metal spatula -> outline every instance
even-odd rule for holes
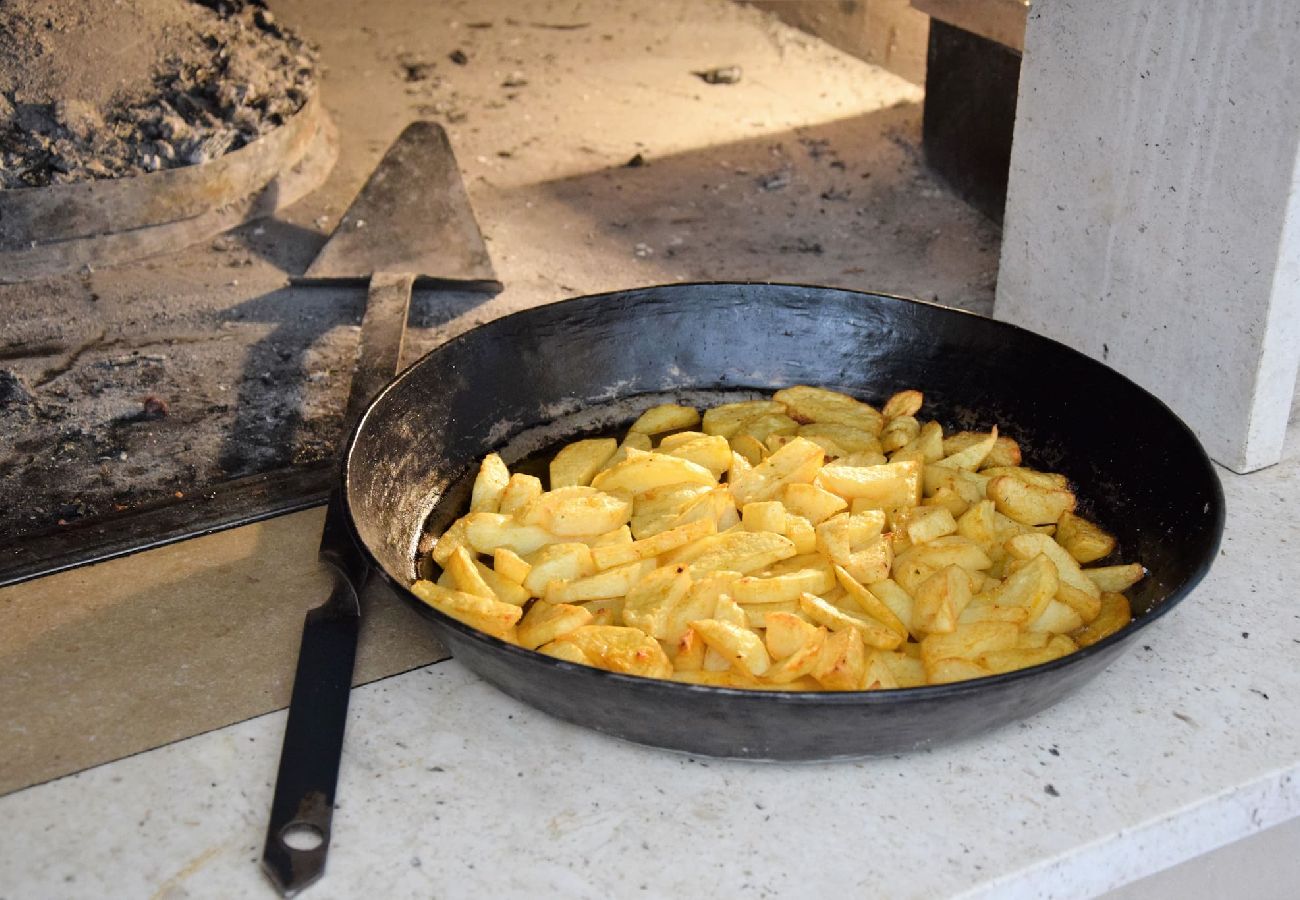
[[[345,420],[345,434],[399,366],[413,286],[492,292],[500,290],[446,134],[437,123],[415,122],[407,127],[387,152],[299,284],[365,284],[368,294]],[[331,824],[360,619],[360,596],[371,570],[367,560],[353,542],[339,488],[330,497],[319,557],[331,567],[335,583],[329,599],[306,617],[262,863],[269,877],[286,897],[300,891],[323,874],[331,833]]]

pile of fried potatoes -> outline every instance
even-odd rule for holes
[[[495,453],[484,458],[473,487],[470,511],[439,537],[431,552],[442,576],[413,583],[412,592],[439,611],[503,640],[555,657],[620,673],[706,685],[775,690],[875,690],[955,682],[1039,665],[1101,640],[1131,621],[1125,591],[1145,574],[1139,563],[1082,568],[1111,554],[1116,540],[1095,524],[1075,514],[1076,498],[1066,477],[1021,466],[1020,447],[997,430],[945,434],[939,423],[918,420],[924,396],[914,389],[894,394],[880,411],[845,394],[797,385],[760,400],[725,404],[705,411],[672,404],[653,407],[639,417],[621,443],[613,438],[584,439],[564,446],[549,463],[549,491],[536,476],[511,472]]]

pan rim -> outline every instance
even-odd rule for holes
[[[1214,464],[1191,429],[1165,402],[1120,372],[1070,346],[1023,327],[967,310],[934,302],[892,294],[821,285],[771,281],[698,281],[647,285],[568,298],[516,311],[474,326],[433,348],[404,368],[370,401],[350,432],[345,445],[338,485],[348,531],[367,561],[396,592],[420,614],[466,638],[531,665],[551,666],[577,676],[594,678],[640,691],[667,691],[671,694],[735,698],[750,702],[847,705],[891,705],[899,702],[936,700],[998,689],[1034,677],[1067,669],[1125,643],[1176,607],[1203,581],[1219,554],[1226,517],[1226,506],[1222,486]],[[857,301],[866,299],[891,301],[968,316],[996,328],[1008,329],[1108,371],[1166,413],[1195,452],[1195,463],[1205,471],[1212,492],[1206,509],[1211,540],[1200,563],[1147,612],[1107,638],[1057,659],[1020,670],[951,683],[872,691],[798,691],[760,690],[679,682],[624,674],[563,661],[501,640],[461,622],[425,604],[404,584],[389,574],[357,532],[348,489],[353,457],[361,434],[375,409],[431,355],[456,345],[515,316],[525,316],[550,307],[597,302],[606,298],[642,292],[672,292],[706,288],[789,288],[846,295]]]

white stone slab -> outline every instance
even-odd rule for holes
[[[1212,457],[1236,471],[1251,471],[1279,460],[1300,354],[1300,69],[1300,5],[1272,0],[1224,0],[1220,2],[1053,0],[1034,5],[1027,25],[995,315],[1056,338],[1114,366],[1166,401],[1196,431]]]
[[[618,742],[557,721],[506,698],[452,661],[382,681],[354,691],[330,862],[325,879],[304,895],[313,898],[722,896],[1089,897],[1300,814],[1300,626],[1294,600],[1300,581],[1293,512],[1300,495],[1300,428],[1297,424],[1283,464],[1250,476],[1223,475],[1229,517],[1222,555],[1201,587],[1081,694],[1029,720],[959,746],[895,758],[834,765],[763,765],[695,759]],[[279,712],[1,798],[0,898],[273,897],[257,866],[285,717]]]

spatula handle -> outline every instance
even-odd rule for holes
[[[285,897],[295,894],[323,875],[331,833],[331,826],[359,628],[358,599],[353,583],[333,566],[335,581],[332,596],[324,605],[307,612],[262,861],[264,870]]]

